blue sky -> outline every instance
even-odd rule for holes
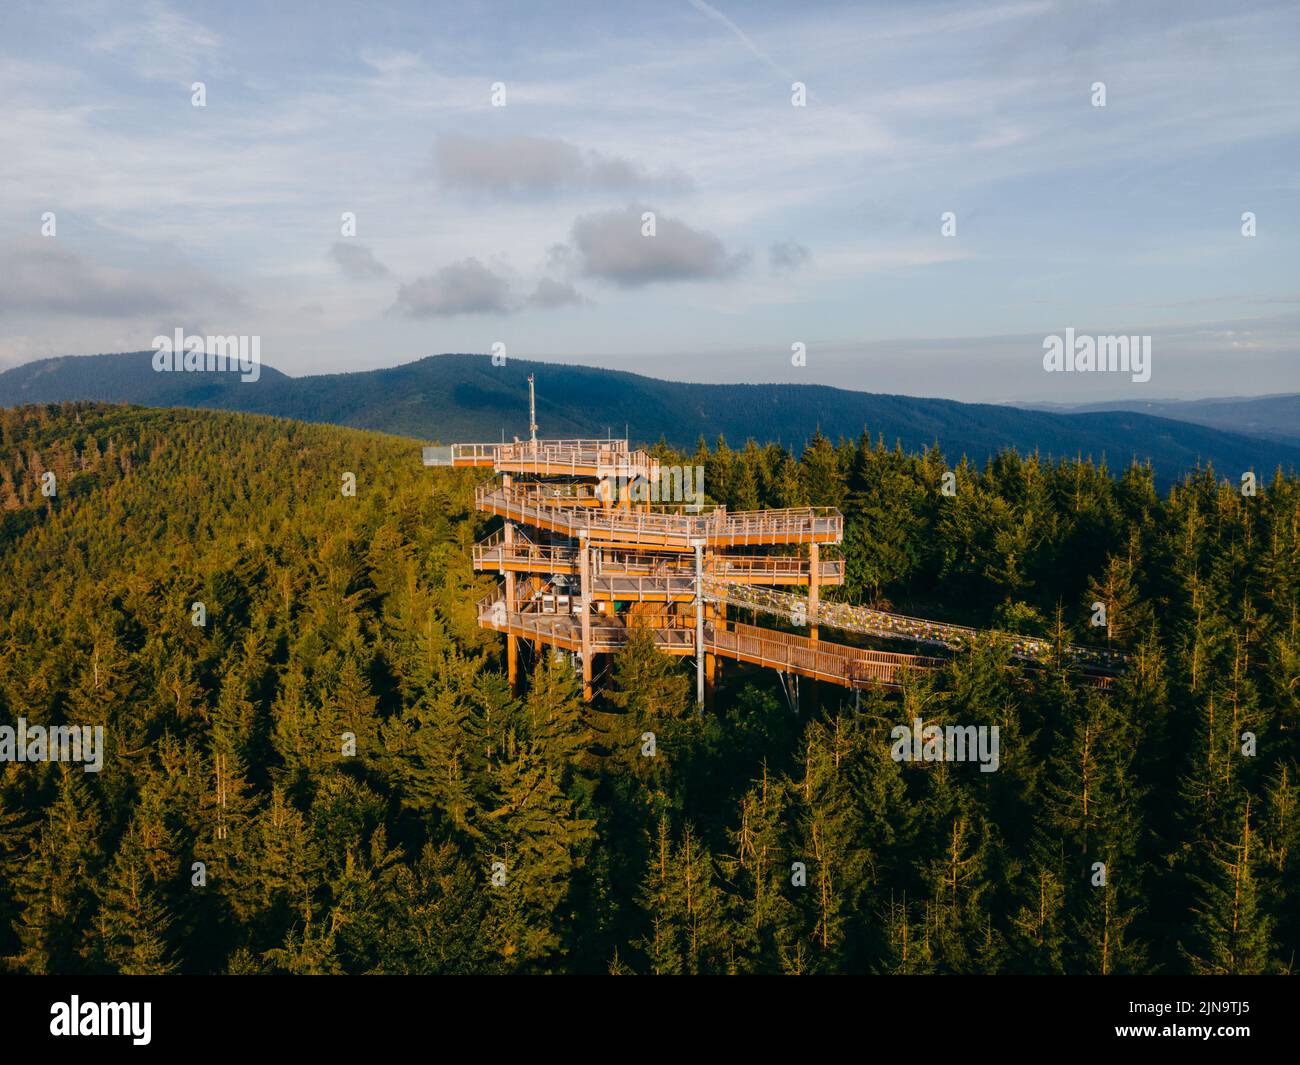
[[[1138,399],[1300,391],[1300,5],[1244,2],[740,3],[169,4],[8,2],[0,23],[0,368],[52,355],[147,349],[157,333],[259,334],[265,361],[292,374],[378,368],[445,351],[485,352],[500,341],[510,356],[588,364],[694,381],[789,381],[983,401]],[[1043,337],[1065,331],[1153,336],[1152,379],[1043,372]],[[807,106],[791,106],[793,81],[807,85]],[[642,212],[656,214],[655,237],[640,235]],[[941,215],[955,212],[957,235],[941,236]],[[340,234],[342,212],[356,214],[356,236]],[[192,107],[193,82],[205,83],[207,107]],[[1256,214],[1257,236],[1241,236],[1244,211]],[[1106,107],[1092,106],[1093,83],[1105,82]],[[807,365],[791,365],[794,342],[806,344]],[[43,213],[55,213],[56,235],[41,235]],[[492,106],[492,84],[505,85],[505,106]]]

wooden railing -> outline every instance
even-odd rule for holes
[[[429,446],[423,448],[423,461],[426,466],[485,466],[494,464],[496,451],[501,445],[486,443],[461,443],[444,446]]]
[[[576,538],[580,532],[602,541],[689,550],[692,540],[701,539],[714,546],[772,543],[841,542],[843,526],[842,514],[834,508],[797,508],[729,514],[723,506],[706,515],[697,515],[568,507],[550,504],[530,493],[491,485],[479,485],[475,492],[478,509],[494,512],[506,518],[541,526]]]
[[[501,543],[489,545],[485,543],[475,545],[473,549],[473,566],[482,569],[509,565],[551,572],[577,572],[577,552],[573,549],[523,543],[506,545]]]
[[[811,571],[810,560],[796,556],[772,556],[754,555],[748,556],[716,554],[709,559],[708,575],[723,581],[742,580],[754,583],[763,583],[762,577],[777,579],[807,582]],[[819,560],[818,575],[819,584],[841,584],[844,576],[844,562],[839,559]]]
[[[506,544],[503,530],[497,530],[472,548],[473,565],[479,569],[511,567],[522,570],[572,573],[578,571],[577,545],[537,545],[523,538],[522,530],[516,527],[514,542]],[[808,583],[810,560],[794,556],[777,556],[712,554],[707,561],[707,576],[719,581],[743,581],[753,583]],[[595,576],[651,576],[694,575],[694,557],[681,554],[607,550],[598,553],[592,563]],[[826,586],[843,582],[843,560],[820,560],[818,581]]]
[[[590,452],[608,452],[625,455],[632,454],[628,440],[624,438],[544,438],[534,442],[530,440],[508,442],[495,445],[503,455],[511,457],[534,452],[534,448],[541,449],[549,448],[557,453],[563,451]]]
[[[598,476],[631,478],[657,476],[658,462],[643,451],[628,451],[626,442],[586,441],[524,441],[498,446],[495,456],[495,466],[499,471],[520,470],[551,476],[567,474],[577,476],[592,471]]]
[[[706,638],[712,649],[721,654],[768,667],[815,677],[854,687],[870,683],[899,684],[908,670],[935,670],[945,664],[943,659],[870,650],[814,640],[788,633],[733,622],[726,629],[706,625]]]
[[[503,468],[540,467],[542,472],[563,473],[607,467],[607,476],[625,476],[648,475],[651,470],[657,470],[657,461],[643,451],[631,451],[627,439],[610,439],[576,438],[492,443],[461,443],[443,446],[428,446],[423,448],[423,464],[434,466],[494,466],[500,473]]]
[[[483,627],[576,650],[582,649],[581,618],[579,614],[549,613],[533,610],[506,611],[503,597],[499,591],[481,598],[476,606],[479,623]],[[682,618],[670,615],[637,619],[637,623],[651,631],[656,643],[661,649],[683,651],[694,647],[694,627],[684,623]],[[616,650],[626,644],[630,632],[623,620],[614,620],[604,615],[593,614],[590,629],[593,650],[604,653]]]
[[[671,599],[676,600],[695,599],[695,581],[692,575],[649,575],[617,576],[603,575],[592,578],[592,593],[598,596],[623,601]]]

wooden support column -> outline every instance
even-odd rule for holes
[[[714,605],[713,616],[716,631],[725,632],[727,626],[728,604],[723,600]],[[713,681],[715,686],[721,678],[724,661],[722,656],[714,655],[714,670]]]
[[[710,652],[705,655],[705,698],[706,706],[711,708],[714,704],[715,691],[718,678],[720,659],[716,654]],[[705,618],[710,623],[715,623],[718,615],[718,607],[709,601],[705,603]]]
[[[508,520],[504,525],[503,544],[503,565],[505,581],[505,590],[506,608],[511,622],[518,608],[516,598],[516,575],[508,566],[509,547],[514,543],[514,524]],[[518,694],[518,646],[517,639],[507,631],[506,638],[508,681],[512,694]]]
[[[818,639],[818,627],[816,622],[819,605],[819,558],[820,552],[818,543],[814,540],[810,545],[810,573],[808,602],[809,637],[814,640]]]
[[[710,688],[713,684],[716,676],[717,656],[711,652],[705,652],[706,685]],[[706,623],[713,623],[716,617],[717,610],[714,604],[706,601],[704,607]]]
[[[695,651],[697,675],[697,704],[702,714],[705,698],[704,610],[703,605],[703,554],[705,540],[694,540],[692,544],[695,554],[695,621],[696,625],[695,642]]]
[[[717,656],[709,651],[705,656],[705,671],[706,695],[711,699],[713,687],[716,681],[717,663]],[[704,601],[705,618],[707,622],[712,622],[716,616],[716,607],[712,602]],[[705,562],[704,572],[710,570],[709,560]],[[709,558],[711,562],[711,552]]]
[[[590,555],[586,531],[579,531],[580,580],[580,593],[583,696],[584,700],[590,701],[592,697],[592,680],[593,674],[592,661],[591,620],[591,574]]]

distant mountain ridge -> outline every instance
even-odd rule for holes
[[[1104,411],[1130,411],[1202,425],[1230,432],[1273,439],[1300,445],[1300,393],[1241,398],[1233,397],[1190,400],[1113,401],[1075,405],[1035,405],[1031,408],[1054,413],[1084,413]]]
[[[156,373],[151,366],[152,352],[49,358],[0,373],[0,406],[79,400],[234,410],[377,430],[441,443],[527,436],[527,374],[536,373],[539,425],[546,436],[629,435],[634,441],[653,442],[662,437],[678,447],[691,447],[701,434],[712,443],[720,435],[736,446],[751,438],[799,446],[819,429],[832,438],[858,436],[863,430],[914,451],[937,442],[953,462],[965,455],[978,462],[1004,448],[1056,457],[1090,456],[1120,470],[1133,459],[1149,460],[1163,484],[1207,462],[1233,478],[1248,469],[1269,476],[1277,466],[1300,469],[1300,442],[1254,437],[1147,414],[1117,410],[1071,413],[852,391],[819,385],[773,384],[694,384],[664,381],[622,371],[512,359],[497,368],[486,355],[435,355],[392,368],[294,378],[263,365],[259,381],[244,384],[235,373]]]

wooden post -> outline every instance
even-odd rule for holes
[[[816,622],[819,605],[819,544],[814,540],[810,545],[810,573],[808,602],[809,637],[814,640],[818,639],[818,627]]]
[[[718,603],[715,608],[715,629],[719,632],[725,632],[727,624],[727,603]],[[715,689],[722,676],[724,659],[721,655],[715,655],[714,676]]]
[[[589,550],[586,531],[579,531],[581,632],[582,656],[583,695],[585,701],[590,701],[592,697],[592,684],[591,605],[591,579]]]
[[[716,680],[717,670],[717,656],[711,652],[705,654],[705,669],[706,695],[710,701]],[[704,601],[705,620],[711,622],[715,619],[717,612],[716,607],[712,602]],[[706,560],[704,571],[711,571],[711,552],[708,560]],[[703,600],[702,586],[701,595]]]
[[[706,705],[711,708],[714,703],[715,692],[720,672],[721,658],[710,651],[706,656]],[[716,627],[720,608],[717,604],[710,602],[705,605],[706,617]]]

